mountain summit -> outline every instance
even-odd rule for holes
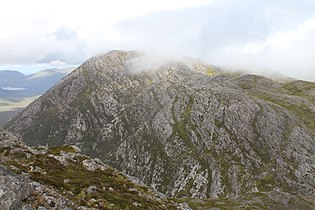
[[[61,146],[65,144],[77,145],[87,155],[99,158],[108,164],[127,174],[137,177],[146,184],[171,197],[226,199],[243,202],[243,207],[250,204],[258,207],[292,209],[310,209],[306,207],[314,206],[315,194],[315,140],[315,83],[300,81],[294,81],[287,83],[278,83],[264,77],[252,75],[226,76],[217,69],[194,59],[168,60],[161,62],[142,62],[146,56],[136,51],[112,51],[106,54],[89,59],[55,86],[31,104],[6,125],[5,129],[19,134],[28,145]]]

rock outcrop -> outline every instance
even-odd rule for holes
[[[2,165],[0,163],[0,202],[0,209],[20,209],[22,206],[22,201],[31,195],[31,186],[26,182],[9,171]]]
[[[80,148],[85,154],[97,157],[126,174],[137,177],[146,184],[171,197],[187,197],[203,199],[207,198],[236,200],[258,194],[266,197],[262,205],[270,205],[267,195],[276,194],[283,198],[275,201],[290,209],[290,199],[284,199],[291,196],[298,198],[304,203],[315,199],[315,143],[314,139],[315,133],[315,83],[296,81],[285,83],[279,83],[261,76],[245,75],[235,77],[222,75],[217,69],[206,65],[196,60],[167,62],[150,72],[152,67],[137,63],[142,55],[137,52],[113,51],[107,54],[90,59],[33,103],[4,127],[10,131],[18,133],[28,145],[38,145],[59,146],[66,144],[73,144]]]
[[[106,165],[100,159],[92,159],[78,152],[78,148],[74,146],[66,146],[55,148],[36,147],[32,148],[28,147],[19,141],[13,134],[0,132],[0,210],[43,210],[48,209],[63,210],[80,209],[78,210],[97,209],[178,209],[179,204],[162,197],[146,187],[135,184],[125,176],[117,171]]]

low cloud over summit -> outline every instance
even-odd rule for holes
[[[160,54],[195,57],[206,61],[212,64],[238,70],[242,69],[256,73],[277,72],[295,78],[315,81],[314,67],[315,41],[315,2],[306,0],[298,1],[281,1],[216,0],[208,1],[204,0],[194,1],[163,1],[159,4],[153,3],[145,3],[139,0],[131,2],[121,0],[114,4],[108,5],[102,1],[97,1],[90,3],[79,1],[41,3],[33,0],[38,6],[16,0],[5,4],[3,8],[7,11],[0,14],[2,30],[0,37],[0,45],[3,50],[0,53],[0,66],[21,65],[37,64],[59,62],[67,64],[79,64],[88,58],[100,52],[115,49],[138,49]],[[16,4],[20,4],[22,9],[16,8]]]

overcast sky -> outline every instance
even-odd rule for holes
[[[166,55],[178,55],[194,57],[205,60],[209,63],[233,69],[244,69],[256,72],[270,72],[275,71],[296,78],[315,81],[315,0],[168,0],[151,1],[147,0],[117,0],[113,1],[99,0],[82,1],[78,0],[10,0],[1,2],[0,15],[0,69],[16,69],[28,73],[41,69],[56,67],[65,67],[71,65],[78,65],[93,55],[113,49],[138,49]]]

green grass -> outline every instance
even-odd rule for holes
[[[82,161],[87,158],[83,156],[77,156],[73,159],[67,161],[67,165],[62,165],[60,162],[50,155],[60,155],[61,151],[74,153],[72,146],[64,146],[66,147],[61,147],[49,149],[46,154],[41,154],[33,155],[27,160],[24,150],[18,150],[11,152],[4,158],[4,151],[8,151],[8,148],[1,148],[0,161],[2,163],[10,168],[11,165],[16,167],[21,171],[30,174],[31,179],[46,185],[52,186],[69,199],[78,204],[86,206],[89,208],[108,209],[175,209],[175,206],[169,202],[153,199],[153,194],[145,187],[139,186],[133,183],[124,176],[115,170],[109,167],[107,169],[103,170],[98,169],[94,171],[87,170],[82,163]],[[90,186],[97,186],[96,191],[89,194],[85,190]],[[34,168],[40,168],[40,171],[30,171],[31,166]],[[140,204],[141,205],[135,208],[134,203]],[[164,208],[163,203],[167,205]],[[13,172],[21,173],[13,170]],[[90,202],[94,199],[95,202]]]
[[[256,185],[259,191],[267,192],[272,190],[274,187],[276,183],[276,181],[274,175],[270,173],[267,173],[263,179],[257,180],[256,181]]]
[[[191,209],[196,210],[202,210],[212,208],[218,208],[221,210],[238,210],[237,205],[235,202],[229,201],[225,199],[199,199],[187,198],[183,198],[181,199],[177,199],[178,202],[186,202]]]
[[[1,147],[0,149],[0,153],[3,153],[7,151],[10,151],[12,149],[9,147]]]
[[[288,101],[274,98],[271,96],[265,93],[259,93],[261,94],[255,93],[254,96],[264,100],[278,105],[290,111],[300,118],[315,136],[315,120],[314,122],[315,116],[315,112],[307,107],[303,104],[293,104]]]
[[[48,154],[59,155],[60,155],[60,153],[61,151],[69,153],[76,153],[76,152],[73,148],[72,146],[66,145],[62,147],[56,147],[49,149]]]

